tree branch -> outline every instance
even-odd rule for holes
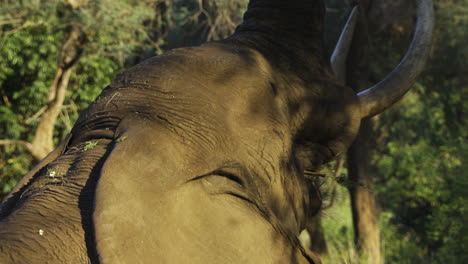
[[[330,184],[329,190],[330,196],[329,202],[325,207],[324,205],[323,209],[331,208],[335,202],[336,200],[336,187],[338,179],[341,176],[343,167],[344,167],[344,156],[342,156],[337,160],[336,165],[335,172],[333,178],[333,179]]]
[[[53,83],[49,89],[48,100],[37,127],[35,133],[32,143],[33,148],[31,152],[35,158],[41,159],[53,150],[53,132],[57,119],[59,116],[62,108],[69,82],[73,66],[76,64],[81,56],[86,39],[85,35],[80,25],[76,24],[70,24],[69,29],[68,36],[65,42],[62,46],[59,63]]]
[[[21,140],[14,140],[4,139],[0,139],[0,146],[15,145],[21,145],[27,148],[29,152],[32,152],[33,146],[30,142],[25,141]]]

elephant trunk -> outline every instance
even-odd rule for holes
[[[15,203],[8,208],[0,222],[0,263],[48,263],[53,259],[58,263],[89,263],[91,259],[97,259],[95,249],[91,215],[94,204],[94,195],[101,168],[114,143],[112,139],[99,138],[68,146],[67,151],[41,167],[23,188],[9,200],[14,199]]]
[[[322,78],[325,76],[331,76],[328,59],[326,55],[324,41],[324,26],[325,6],[323,0],[292,0],[288,1],[280,0],[250,0],[247,11],[244,15],[244,22],[238,26],[234,35],[229,38],[239,40],[243,43],[260,51],[272,64],[276,64],[280,70],[289,71],[299,76],[317,78]]]
[[[296,41],[308,39],[312,40],[322,39],[325,8],[323,1],[319,0],[292,0],[288,1],[280,0],[250,0],[248,8],[244,16],[244,21],[237,29],[237,31],[254,31],[258,34],[264,34],[273,35],[284,41],[288,41],[292,38]],[[316,45],[312,42],[309,42],[308,45]]]

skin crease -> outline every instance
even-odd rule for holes
[[[314,257],[300,246],[297,237],[316,201],[310,201],[302,170],[320,165],[345,151],[355,136],[360,120],[359,106],[354,92],[348,88],[335,85],[321,45],[323,2],[314,0],[292,0],[285,9],[278,1],[252,1],[243,23],[230,38],[198,47],[177,49],[139,64],[117,77],[82,115],[72,130],[72,137],[64,154],[39,171],[16,198],[14,207],[0,222],[0,258],[7,263],[302,263],[319,263]],[[92,149],[86,148],[90,141],[97,144]]]

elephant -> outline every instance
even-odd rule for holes
[[[317,168],[346,151],[356,135],[362,119],[378,114],[400,99],[409,89],[424,66],[429,55],[433,22],[432,0],[418,0],[418,21],[411,45],[399,66],[383,80],[367,90],[358,94],[342,83],[343,66],[356,20],[351,19],[337,46],[332,66],[325,51],[323,36],[324,2],[320,0],[250,0],[243,21],[228,38],[194,47],[179,48],[142,62],[119,75],[81,115],[65,140],[20,181],[0,207],[0,259],[2,263],[292,263],[320,263],[319,259],[301,246],[298,237],[307,218],[317,213],[320,208],[320,198],[316,187],[305,184],[304,170]]]

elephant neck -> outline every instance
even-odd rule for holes
[[[284,67],[294,67],[294,64],[301,64],[309,69],[315,65],[317,69],[324,68],[322,63],[328,63],[328,58],[325,58],[324,41],[323,33],[325,9],[323,0],[250,0],[247,11],[244,15],[244,22],[238,26],[235,33],[231,38],[238,39],[259,50],[268,57],[279,60],[279,55],[285,55],[281,59],[282,64],[291,64]]]

